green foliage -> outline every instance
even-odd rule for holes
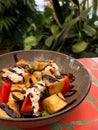
[[[32,48],[33,45],[33,47],[37,46],[38,42],[37,43],[37,38],[34,36],[28,36],[28,37],[24,39],[24,45],[25,45],[24,49],[28,50]]]
[[[31,25],[30,26],[27,30],[31,28],[32,28],[29,32],[29,33],[26,31],[24,39],[30,36],[35,36],[38,40],[37,39],[37,44],[31,46],[29,49],[39,48],[40,49],[48,49],[65,53],[72,56],[77,58],[82,57],[88,57],[97,56],[98,54],[97,47],[98,49],[97,43],[98,45],[98,36],[97,38],[98,33],[98,29],[94,23],[94,22],[98,20],[98,17],[94,15],[90,19],[89,15],[91,11],[91,7],[87,8],[86,7],[85,5],[87,1],[85,0],[81,3],[79,3],[79,0],[51,0],[51,6],[45,8],[45,11],[41,13],[39,10],[39,18],[38,16],[33,24],[33,22],[32,20],[33,25],[33,29]],[[78,56],[77,54],[78,52]]]
[[[2,18],[1,16],[0,21],[0,32],[2,33],[4,29],[7,31],[9,31],[13,24],[14,26],[15,24],[16,19],[14,17],[10,16],[7,16]]]
[[[89,44],[84,41],[79,41],[81,42],[76,43],[73,45],[72,46],[72,51],[75,53],[79,53],[83,51],[87,48],[88,45]]]
[[[35,2],[32,0],[9,0],[3,1],[5,0],[0,0],[0,50],[4,50],[6,49],[10,51],[14,50],[23,49],[23,34],[25,30],[28,26],[30,24],[28,20],[30,18],[36,17],[34,16],[33,15],[33,11],[37,12],[36,11],[35,6]]]
[[[50,5],[45,7],[44,11],[43,12],[39,11],[36,9],[36,5],[34,0],[6,0],[6,3],[4,0],[0,0],[0,49],[6,49],[11,51],[13,50],[26,49],[24,50],[35,49],[45,49],[58,51],[72,56],[77,58],[82,57],[89,57],[98,56],[98,24],[94,24],[98,22],[97,10],[98,8],[98,0],[92,2],[92,7],[91,7],[88,2],[88,8],[86,4],[87,4],[88,0],[83,0],[80,4],[80,0],[50,0]],[[91,12],[92,9],[92,14]]]
[[[63,8],[63,12],[67,10],[70,14],[67,14],[65,18],[65,22],[62,24],[62,28],[57,38],[52,45],[52,50],[59,51],[65,53],[66,53],[72,56],[77,57],[77,58],[82,56],[87,57],[92,55],[93,56],[97,56],[98,54],[96,50],[95,52],[98,42],[98,29],[96,25],[93,23],[96,21],[98,21],[98,17],[97,14],[93,15],[93,12],[90,14],[91,12],[91,7],[87,8],[86,9],[85,3],[86,5],[87,0],[85,0],[80,4],[78,0],[71,0],[74,4],[75,5],[69,4],[67,3],[70,1],[65,0],[66,1],[67,9]],[[93,8],[95,9],[94,11],[97,12],[97,8]],[[57,11],[60,12],[61,10]],[[91,15],[93,16],[91,17],[90,15]],[[62,5],[61,8],[63,7]],[[78,56],[77,54],[78,52]],[[69,8],[69,11],[68,10]],[[85,52],[87,53],[84,53]],[[83,52],[83,55],[82,54]]]

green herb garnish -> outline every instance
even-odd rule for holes
[[[42,110],[41,112],[42,118],[44,116],[48,116],[49,114],[46,110]]]

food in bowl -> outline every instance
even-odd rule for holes
[[[26,118],[8,118],[0,116],[0,124],[5,125],[7,125],[17,127],[22,129],[39,127],[42,126],[50,124],[59,120],[71,114],[70,111],[74,110],[84,99],[88,93],[91,86],[91,79],[89,74],[86,68],[77,60],[67,55],[57,52],[45,50],[31,50],[27,51],[21,50],[22,51],[11,52],[6,54],[0,55],[0,70],[2,70],[2,68],[9,68],[15,66],[15,63],[20,60],[23,59],[26,61],[29,61],[27,62],[32,63],[32,61],[49,61],[53,60],[59,67],[60,72],[67,74],[70,78],[71,79],[75,81],[71,83],[71,80],[70,82],[70,86],[68,90],[65,94],[64,96],[66,100],[67,104],[64,108],[52,114],[50,114],[47,116],[36,116],[36,118],[28,118],[31,116],[27,116],[25,115]],[[1,97],[1,89],[0,91],[0,99]],[[42,113],[46,115],[46,113],[44,112]]]
[[[25,118],[29,117],[32,118],[42,116],[47,116],[47,115],[55,113],[66,107],[68,103],[67,102],[65,96],[64,98],[65,93],[69,90],[70,86],[70,82],[73,82],[75,79],[73,75],[71,74],[67,74],[61,73],[58,66],[53,60],[43,61],[34,61],[33,64],[26,61],[27,60],[22,59],[18,61],[17,61],[15,65],[8,68],[2,68],[0,75],[1,79],[2,79],[1,88],[1,92],[0,111],[0,115],[1,117],[14,118]]]

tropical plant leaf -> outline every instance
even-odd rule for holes
[[[36,47],[38,43],[37,38],[34,36],[29,36],[25,38],[24,41],[24,50],[29,50],[33,47]]]
[[[13,24],[14,26],[16,19],[14,17],[8,16],[4,16],[6,17],[0,18],[0,32],[2,32],[3,28],[8,31],[9,31]]]
[[[95,35],[96,34],[96,30],[92,27],[89,25],[84,25],[83,31],[89,36],[91,37]]]
[[[29,36],[24,39],[24,44],[32,46],[34,46],[34,47],[38,44],[37,39],[35,36]]]
[[[4,7],[1,1],[0,4],[0,14],[2,14],[4,10]]]
[[[79,41],[81,42],[78,42],[73,45],[72,46],[72,51],[75,53],[79,53],[83,51],[87,48],[88,44],[88,43],[84,41]]]
[[[57,50],[58,48],[59,52],[64,43],[64,41],[68,36],[70,32],[70,31],[75,24],[79,21],[79,17],[78,17],[74,19],[64,26],[62,30],[59,34],[59,35],[53,44],[51,49],[53,50]],[[59,47],[60,47],[60,48],[59,49]]]
[[[56,21],[60,28],[61,26],[62,28],[62,18],[63,20],[61,8],[58,0],[51,0],[51,4],[53,11],[54,17]]]
[[[53,35],[51,36],[50,36],[45,40],[45,44],[48,48],[49,47],[51,46],[54,39]]]
[[[3,6],[7,8],[7,9],[12,8],[14,7],[12,6],[17,4],[17,1],[15,0],[6,0],[6,2],[2,0],[0,0],[0,3],[4,5]]]
[[[51,31],[54,37],[56,38],[59,32],[59,27],[56,25],[52,25],[50,28]]]

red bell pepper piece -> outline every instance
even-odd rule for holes
[[[29,96],[27,96],[24,100],[24,101],[21,108],[21,112],[26,113],[31,113],[33,111],[32,104],[32,103]]]
[[[24,101],[21,108],[21,112],[26,113],[32,113],[33,111],[32,103],[29,96],[27,96],[24,100]],[[40,103],[41,102],[38,102],[39,106],[39,107],[38,111],[41,112],[42,110]]]
[[[9,96],[11,88],[11,82],[5,81],[3,81],[1,85],[1,102],[3,103],[7,103]]]
[[[41,112],[42,110],[42,109],[40,101],[38,102],[39,106],[39,110],[37,111]]]
[[[62,90],[62,94],[64,95],[68,90],[70,86],[70,80],[68,76],[65,76],[64,79],[65,82]]]

